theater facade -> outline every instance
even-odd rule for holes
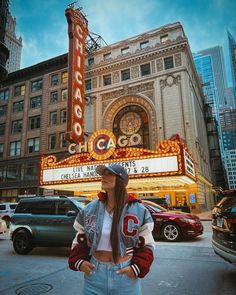
[[[186,201],[193,211],[199,211],[210,206],[213,201],[212,194],[211,168],[209,158],[209,152],[203,106],[204,100],[200,84],[193,61],[187,38],[180,23],[171,24],[99,49],[94,52],[87,54],[85,66],[86,73],[84,78],[83,52],[85,53],[84,35],[87,30],[87,22],[83,15],[78,15],[69,8],[66,13],[69,29],[69,57],[68,66],[69,70],[67,116],[67,138],[71,143],[69,147],[70,156],[60,161],[53,155],[43,157],[41,161],[40,174],[40,185],[46,189],[71,190],[77,195],[86,195],[94,197],[99,190],[99,178],[95,171],[96,166],[102,163],[107,165],[117,162],[124,166],[130,174],[129,191],[134,192],[139,196],[148,195],[165,197],[171,206],[177,206],[182,204]],[[84,87],[86,92],[84,96]]]
[[[83,195],[93,198],[99,190],[99,177],[94,173],[96,165],[117,162],[125,166],[130,175],[128,190],[136,193],[140,196],[156,196],[165,197],[171,206],[182,205],[185,199],[193,212],[211,209],[214,203],[214,184],[211,171],[206,124],[204,117],[204,99],[201,86],[192,57],[187,37],[181,24],[176,22],[100,48],[91,53],[81,51],[84,36],[80,28],[75,32],[70,31],[69,55],[65,54],[24,69],[11,73],[0,89],[0,130],[0,198],[5,201],[13,201],[20,195],[25,196],[45,193]],[[87,25],[85,20],[81,26],[86,33]],[[74,55],[73,45],[78,54]],[[81,63],[85,54],[85,64]]]

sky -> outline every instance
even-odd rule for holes
[[[131,37],[173,22],[180,21],[188,38],[192,53],[208,48],[222,45],[225,59],[228,86],[231,86],[232,82],[229,60],[229,53],[227,31],[228,29],[235,37],[236,29],[236,0],[79,0],[78,4],[87,16],[89,31],[101,35],[108,45]],[[27,67],[56,56],[66,53],[68,48],[67,22],[64,14],[66,7],[74,0],[10,0],[10,9],[11,13],[16,19],[16,35],[23,37],[23,46],[22,53],[21,68]]]

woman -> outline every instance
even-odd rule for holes
[[[77,215],[74,226],[77,232],[76,236],[73,242],[71,252],[69,258],[69,266],[72,270],[84,272],[85,281],[83,291],[83,295],[104,295],[108,294],[117,295],[127,294],[132,295],[137,295],[141,294],[140,278],[142,278],[148,273],[153,260],[154,241],[152,236],[153,222],[152,218],[149,212],[139,201],[131,195],[127,195],[126,187],[128,183],[128,175],[125,169],[116,163],[109,166],[101,165],[97,166],[96,172],[101,176],[101,188],[106,192],[98,194],[98,199],[90,203]]]

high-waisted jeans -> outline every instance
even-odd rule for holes
[[[121,268],[126,267],[130,265],[131,259],[121,263],[101,262],[96,259],[93,256],[90,261],[95,266],[90,276],[84,276],[84,282],[83,295],[142,295],[141,289],[140,278],[131,279],[124,274],[119,274],[115,273]]]

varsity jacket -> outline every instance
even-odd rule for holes
[[[132,254],[131,267],[136,277],[143,278],[148,273],[153,260],[154,241],[152,236],[153,224],[152,218],[149,212],[141,203],[141,201],[129,194],[127,201],[122,211],[118,228],[119,251],[121,257]],[[80,270],[80,267],[85,260],[89,261],[92,254],[96,249],[101,236],[101,234],[105,209],[105,203],[107,196],[105,193],[99,193],[98,198],[87,205],[83,210],[78,213],[74,223],[74,227],[77,233],[73,242],[68,262],[71,269],[75,271]]]

